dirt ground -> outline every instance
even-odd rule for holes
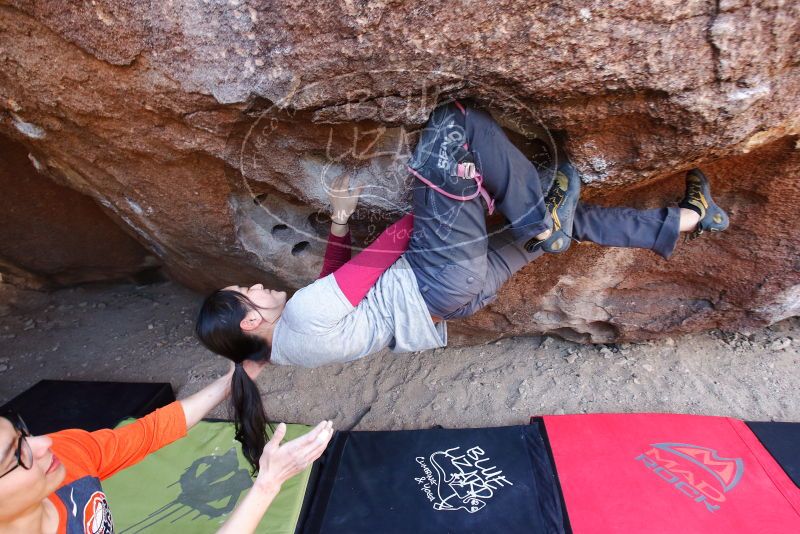
[[[611,412],[673,412],[732,416],[749,420],[800,420],[800,318],[794,318],[761,330],[737,333],[716,331],[641,344],[579,345],[554,338],[509,338],[484,345],[397,355],[386,352],[353,363],[312,369],[270,366],[259,379],[268,415],[274,420],[308,424],[331,418],[338,429],[358,428],[363,430],[507,425],[525,423],[530,415],[545,414]],[[167,281],[146,287],[129,284],[85,286],[44,295],[28,293],[0,296],[0,405],[43,378],[62,379],[171,382],[179,397],[194,392],[225,371],[228,363],[199,346],[191,331],[200,296]],[[214,415],[226,416],[226,408]]]

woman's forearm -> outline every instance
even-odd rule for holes
[[[267,510],[273,500],[280,490],[280,485],[270,484],[261,485],[257,482],[240,502],[217,534],[248,534],[254,532]]]
[[[187,430],[193,426],[203,418],[209,412],[230,395],[231,379],[232,374],[230,371],[198,392],[184,399],[180,400],[186,420],[186,424]]]
[[[380,236],[376,239],[359,254],[343,265],[333,273],[335,279],[343,294],[353,306],[357,306],[382,274],[405,252],[408,247],[413,229],[413,214],[407,214],[382,232]]]
[[[322,269],[318,277],[319,278],[329,275],[351,259],[351,242],[348,225],[341,227],[332,222],[330,235],[328,237]],[[344,228],[345,232],[341,235],[336,232],[337,228]]]
[[[324,420],[306,434],[281,445],[287,429],[286,425],[282,423],[277,426],[272,436],[266,445],[259,460],[259,473],[251,490],[239,504],[224,525],[218,532],[224,534],[248,534],[254,531],[273,500],[280,490],[283,482],[303,471],[321,456],[333,435],[332,423]]]

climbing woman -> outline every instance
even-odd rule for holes
[[[590,241],[607,246],[647,248],[668,259],[681,232],[723,231],[728,225],[727,216],[711,199],[708,180],[698,169],[688,172],[686,195],[678,207],[643,210],[580,205],[580,177],[569,162],[559,164],[545,196],[537,169],[508,139],[500,127],[487,113],[452,102],[435,109],[422,133],[408,166],[413,177],[412,212],[398,220],[351,260],[348,221],[357,204],[360,188],[351,188],[348,177],[340,176],[331,187],[332,223],[322,270],[316,281],[298,291],[287,301],[286,293],[267,289],[260,285],[227,287],[211,294],[203,301],[195,331],[206,348],[237,363],[232,386],[237,436],[255,469],[264,444],[265,415],[258,389],[240,366],[246,360],[267,360],[273,364],[311,367],[359,359],[387,347],[398,353],[444,347],[447,343],[446,321],[470,316],[494,300],[500,287],[518,270],[544,253],[564,253],[573,241]],[[487,236],[486,212],[499,211],[509,221],[504,229]]]

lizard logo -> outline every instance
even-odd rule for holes
[[[444,451],[436,451],[428,457],[417,457],[416,460],[425,475],[415,479],[436,511],[455,511],[462,510],[472,514],[483,509],[499,488],[513,485],[495,465],[486,465],[491,461],[481,447],[475,446],[460,454],[458,446]]]

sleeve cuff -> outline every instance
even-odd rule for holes
[[[656,238],[653,250],[664,258],[669,259],[675,249],[680,233],[680,209],[675,207],[666,208],[667,212],[664,222]]]
[[[175,423],[165,427],[163,443],[168,444],[187,435],[187,431],[186,416],[180,401],[174,401],[174,402],[156,411],[161,413],[167,420]]]

